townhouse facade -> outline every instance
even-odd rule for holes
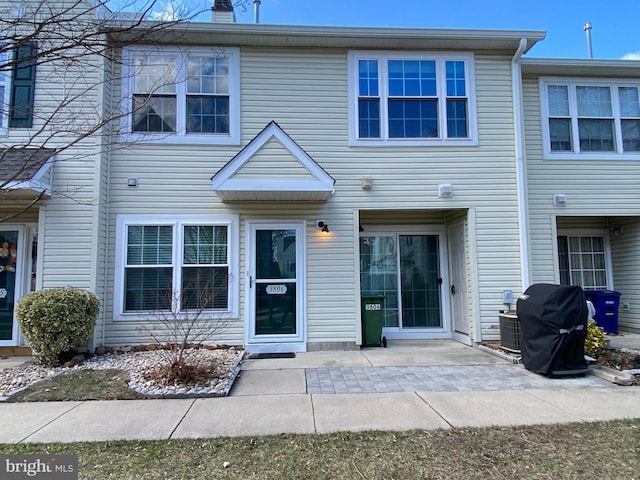
[[[228,2],[216,2],[215,21],[173,25],[157,32],[145,24],[105,32],[109,53],[91,58],[88,71],[71,83],[69,71],[46,64],[36,66],[31,127],[16,126],[4,118],[3,163],[15,165],[28,156],[31,168],[4,196],[0,213],[12,211],[46,191],[34,207],[0,224],[0,236],[15,252],[14,267],[3,268],[6,296],[14,302],[30,290],[63,286],[85,287],[99,295],[103,306],[89,348],[147,343],[149,327],[161,312],[175,311],[177,317],[201,310],[201,327],[225,326],[213,341],[238,345],[256,353],[352,348],[362,344],[361,296],[374,294],[383,298],[383,333],[388,340],[452,338],[467,344],[499,339],[498,310],[515,306],[516,296],[532,283],[584,282],[587,277],[599,280],[584,287],[621,290],[624,302],[634,306],[637,287],[637,195],[633,187],[635,176],[640,68],[637,62],[581,62],[522,58],[543,37],[545,32],[279,26],[235,23]],[[68,148],[56,149],[55,135],[41,146],[28,140],[50,120],[56,88],[83,91],[74,117],[91,116],[100,127]],[[612,96],[610,121],[616,141],[594,153],[566,148],[584,144],[577,95],[583,85],[591,92],[593,84],[602,107],[606,87]],[[24,344],[7,299],[2,345]],[[631,307],[620,314],[624,329],[640,329],[640,316]],[[19,69],[3,79],[10,104]],[[576,243],[592,244],[591,251],[574,251]],[[567,201],[561,206],[550,201],[559,193]],[[587,141],[607,143],[602,132]],[[575,110],[558,111],[565,103]],[[566,124],[573,128],[567,141]]]

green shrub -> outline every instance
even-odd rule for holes
[[[597,359],[605,345],[605,333],[603,329],[597,325],[595,321],[589,319],[587,326],[587,335],[585,341],[585,353],[589,356]]]
[[[40,363],[53,364],[58,362],[60,354],[76,348],[86,341],[92,333],[99,311],[99,300],[96,295],[86,290],[74,288],[56,288],[29,293],[21,298],[16,307],[16,316],[22,332]]]

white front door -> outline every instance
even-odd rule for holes
[[[306,314],[305,301],[306,297],[305,278],[305,226],[303,222],[255,222],[249,221],[247,231],[247,271],[246,294],[247,303],[246,326],[246,350],[250,352],[263,353],[294,352],[306,351]]]
[[[448,228],[450,280],[450,287],[451,310],[453,329],[454,332],[465,336],[469,336],[469,324],[467,280],[466,270],[465,239],[464,223],[460,222]]]

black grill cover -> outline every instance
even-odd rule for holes
[[[536,284],[529,287],[517,301],[516,310],[521,329],[521,342],[522,360],[525,368],[534,372],[549,375],[581,374],[587,372],[588,366],[584,358],[584,345],[587,329],[588,310],[584,293],[581,287],[545,284]]]

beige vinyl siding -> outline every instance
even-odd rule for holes
[[[348,147],[347,50],[241,49],[242,113],[242,146],[136,144],[113,152],[110,171],[110,236],[114,238],[116,214],[240,214],[240,272],[246,272],[246,220],[306,220],[308,342],[356,342],[357,297],[356,275],[360,255],[354,247],[353,211],[363,209],[362,218],[396,225],[400,220],[417,221],[415,210],[425,223],[446,224],[448,211],[474,209],[474,222],[468,226],[478,251],[470,252],[470,270],[477,269],[478,285],[473,285],[480,303],[469,308],[480,317],[483,339],[498,339],[497,320],[504,289],[520,290],[520,264],[516,196],[510,56],[476,56],[476,83],[480,141],[477,146],[375,147]],[[325,203],[222,203],[212,190],[210,178],[271,121],[275,121],[336,181],[335,194]],[[113,321],[112,303],[107,302],[107,345],[140,339],[135,322]],[[224,339],[229,343],[242,343],[245,310],[244,283],[240,282],[240,318],[233,323]],[[437,198],[438,183],[453,183],[455,195],[450,199]],[[288,174],[291,160],[276,155],[260,159],[271,169],[282,160]],[[314,225],[316,219],[327,220],[332,234],[322,237]],[[109,248],[108,287],[113,290],[113,245]],[[366,174],[373,178],[373,189],[363,192],[359,179]],[[128,177],[138,178],[139,186],[134,188],[125,186]],[[255,158],[256,172],[264,172],[264,166]]]
[[[640,208],[638,189],[640,182],[639,161],[621,159],[617,160],[605,160],[577,158],[569,160],[547,160],[543,159],[540,102],[538,78],[525,78],[523,91],[524,99],[526,152],[532,283],[555,283],[559,281],[556,239],[557,229],[597,228],[608,230],[612,253],[613,287],[622,292],[623,298],[634,297],[640,281],[640,259],[635,248],[622,248],[621,245],[637,245],[639,240]],[[640,309],[632,308],[628,311],[621,311],[621,327],[640,328]],[[629,226],[622,239],[613,239],[612,234],[613,226],[618,224],[618,217],[626,217],[625,224]],[[553,193],[567,194],[567,204],[562,207],[553,207]]]
[[[282,146],[279,141],[273,139],[268,142],[248,161],[241,168],[232,178],[237,179],[247,178],[274,179],[291,179],[314,180],[315,178],[295,157]]]
[[[619,313],[619,328],[623,331],[634,331],[640,334],[640,294],[638,273],[640,269],[640,231],[640,223],[637,218],[622,217],[612,219],[611,224],[612,231],[614,226],[622,228],[622,233],[618,237],[612,232],[610,237],[611,251],[614,267],[614,290],[621,292]],[[624,307],[628,303],[628,309]]]

